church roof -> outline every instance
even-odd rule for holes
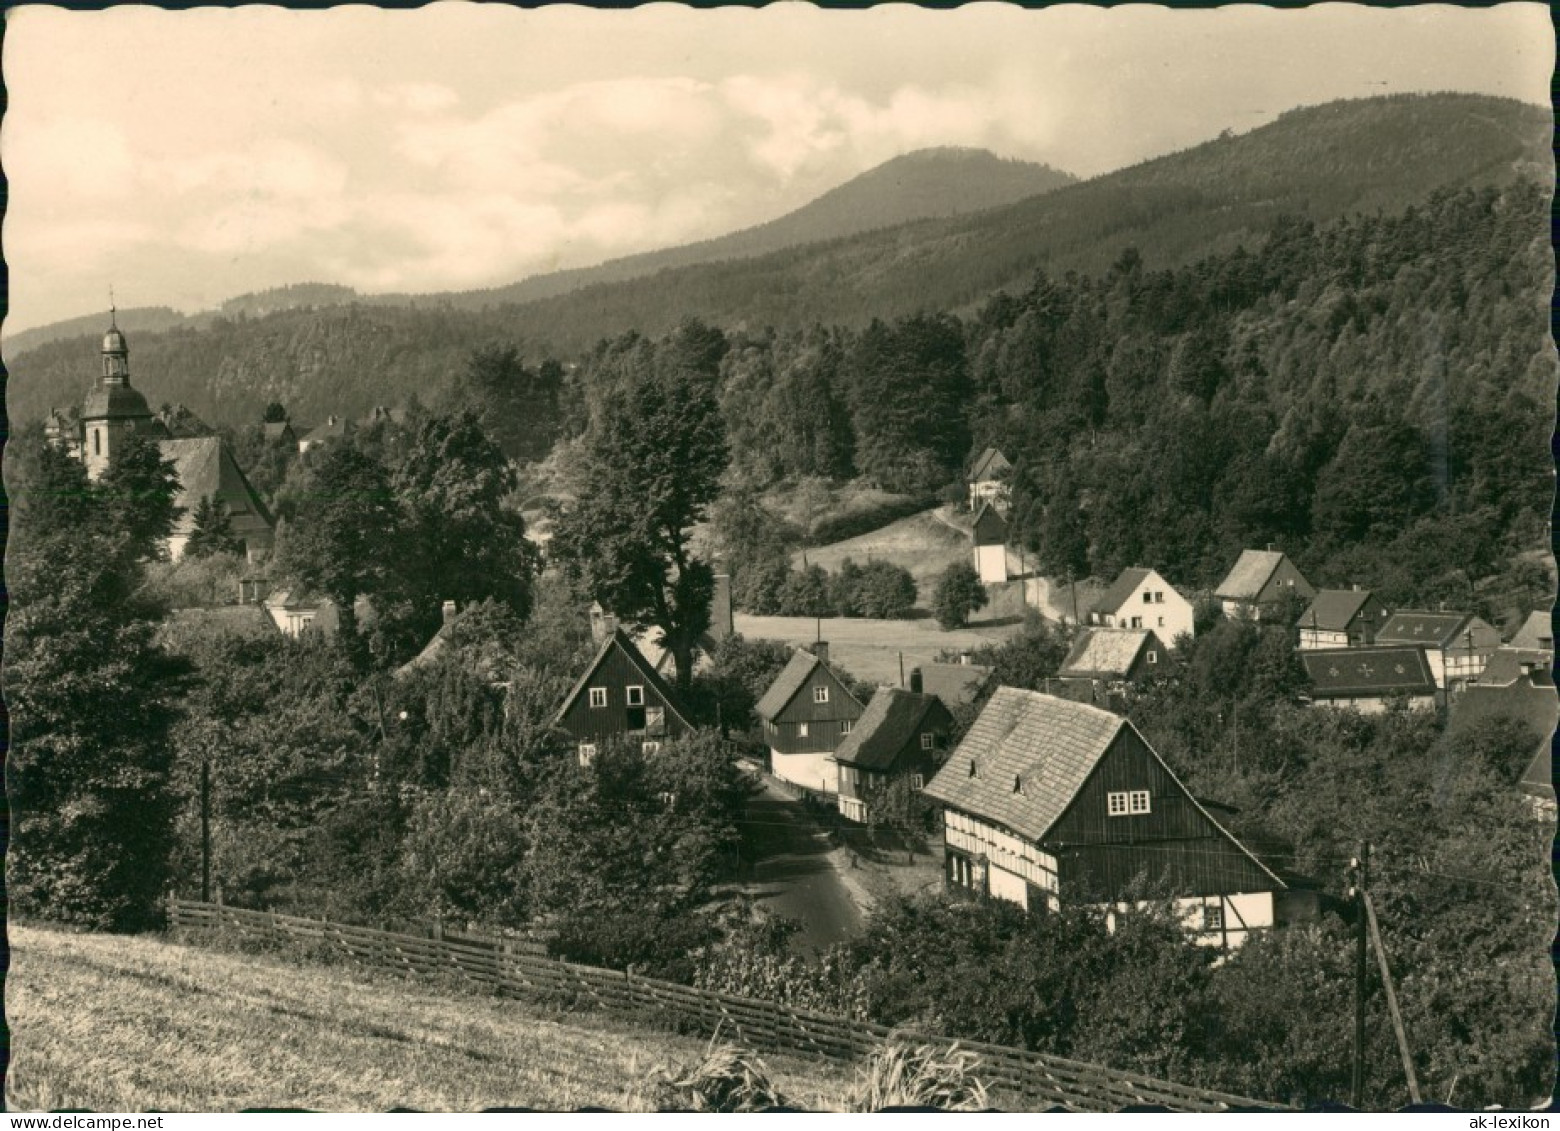
[[[150,419],[152,414],[145,397],[141,392],[126,384],[96,384],[88,393],[83,403],[82,416],[83,420],[112,419]]]
[[[162,440],[159,445],[164,458],[173,462],[181,486],[174,503],[184,509],[174,527],[174,535],[190,533],[194,526],[194,514],[202,499],[208,497],[225,505],[231,517],[233,532],[241,538],[270,534],[274,526],[273,519],[237,464],[225,443],[218,437]]]

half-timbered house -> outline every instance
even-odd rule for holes
[[[600,743],[620,735],[640,739],[646,754],[658,751],[662,744],[694,729],[672,690],[622,630],[615,627],[602,643],[592,661],[559,708],[553,724],[574,738],[581,764],[589,764],[596,755]]]
[[[1277,925],[1288,914],[1284,899],[1288,885],[1218,823],[1187,790],[1129,720],[1099,708],[1032,691],[1001,687],[994,693],[969,732],[926,788],[926,795],[945,806],[946,883],[1039,910],[1082,904],[1119,904],[1140,880],[1165,886],[1202,944],[1239,946],[1252,932]]]
[[[919,792],[936,771],[947,753],[947,740],[953,725],[952,715],[937,697],[896,688],[879,688],[834,754],[839,776],[838,809],[844,817],[857,822],[867,822],[878,792],[899,779],[907,779],[910,788]]]
[[[1425,649],[1411,646],[1387,646],[1379,643],[1371,647],[1307,650],[1298,653],[1310,683],[1309,698],[1314,705],[1357,710],[1364,714],[1381,713],[1394,703],[1401,703],[1412,709],[1435,709],[1439,699],[1431,665]]]
[[[1470,613],[1404,610],[1393,614],[1377,633],[1376,642],[1383,645],[1424,647],[1437,688],[1444,690],[1478,678],[1489,658],[1501,644],[1500,633],[1481,618]]]
[[[771,771],[775,776],[808,789],[831,793],[838,793],[838,765],[832,757],[863,712],[863,706],[828,665],[828,643],[818,641],[810,651],[799,648],[754,708],[761,721],[764,739],[770,750]]]
[[[1299,648],[1304,650],[1358,647],[1373,644],[1380,629],[1391,614],[1371,591],[1356,588],[1347,590],[1321,589],[1298,621]]]

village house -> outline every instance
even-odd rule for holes
[[[950,711],[973,704],[991,682],[994,669],[989,666],[974,664],[969,653],[963,652],[958,663],[931,663],[912,669],[909,678],[911,691],[936,696]]]
[[[592,763],[602,742],[620,736],[638,737],[646,754],[657,753],[664,744],[694,729],[674,693],[622,629],[613,629],[561,705],[552,725],[573,737],[581,765]]]
[[[308,634],[316,634],[325,638],[333,637],[339,629],[339,611],[334,601],[328,598],[288,588],[273,590],[261,600],[261,607],[282,634],[298,639]]]
[[[1552,613],[1548,611],[1536,611],[1529,614],[1513,635],[1509,643],[1513,648],[1545,652],[1552,660],[1554,651]]]
[[[1066,695],[1081,702],[1105,703],[1110,693],[1122,691],[1128,684],[1147,679],[1167,669],[1170,651],[1153,629],[1089,628],[1079,634],[1057,673]]]
[[[972,462],[967,476],[970,510],[975,511],[984,503],[991,503],[1004,508],[1008,505],[1010,497],[1009,477],[1013,466],[1002,452],[995,448],[987,447],[980,452]]]
[[[925,789],[927,796],[945,806],[945,878],[947,885],[1039,910],[1120,902],[1136,880],[1164,881],[1200,944],[1238,947],[1252,933],[1284,922],[1295,910],[1286,899],[1288,885],[1230,834],[1197,802],[1129,720],[1095,707],[1033,691],[999,687],[966,736]]]
[[[300,455],[335,440],[343,439],[351,432],[355,430],[353,424],[347,419],[331,413],[325,421],[306,432],[298,441],[298,448]]]
[[[1009,580],[1006,545],[1008,530],[1007,524],[993,504],[988,501],[982,503],[974,519],[971,531],[975,570],[982,583],[1001,583]]]
[[[1094,603],[1088,617],[1090,624],[1106,627],[1154,630],[1162,641],[1173,644],[1181,635],[1195,636],[1193,605],[1153,569],[1134,567],[1123,571]]]
[[[1376,643],[1384,645],[1410,645],[1424,648],[1437,686],[1443,690],[1478,677],[1489,658],[1502,643],[1499,632],[1478,616],[1469,613],[1404,610],[1393,614],[1377,632]]]
[[[1491,657],[1477,680],[1466,685],[1450,702],[1450,716],[1456,722],[1510,716],[1526,722],[1535,740],[1533,756],[1519,779],[1519,787],[1539,801],[1552,806],[1555,802],[1553,742],[1560,706],[1551,666],[1552,654],[1540,649],[1501,647]]]
[[[1281,612],[1283,605],[1291,598],[1309,602],[1315,598],[1316,591],[1284,553],[1272,550],[1245,550],[1215,591],[1215,598],[1220,601],[1225,617],[1268,622]]]
[[[804,788],[834,794],[839,788],[838,765],[832,757],[865,709],[828,665],[828,643],[819,641],[810,650],[798,649],[756,705],[774,776]]]
[[[1299,655],[1310,682],[1309,700],[1316,706],[1350,709],[1366,714],[1381,713],[1396,702],[1417,710],[1434,710],[1438,703],[1437,686],[1426,650],[1415,646],[1391,646],[1380,644],[1374,646],[1342,649],[1317,649],[1301,651]]]
[[[1324,589],[1320,591],[1297,623],[1300,649],[1331,649],[1373,645],[1380,629],[1391,614],[1369,590],[1355,588],[1347,590]]]
[[[911,790],[921,791],[947,754],[947,740],[954,722],[949,711],[937,697],[896,688],[879,688],[835,752],[839,780],[838,807],[841,814],[852,821],[867,823],[877,793],[899,779],[907,779]]]
[[[111,326],[101,342],[101,370],[84,401],[78,426],[57,413],[52,414],[48,440],[84,460],[90,480],[100,479],[132,433],[156,441],[163,458],[174,463],[178,484],[173,504],[181,510],[164,548],[172,560],[180,560],[192,532],[197,508],[207,499],[226,508],[234,534],[243,544],[250,561],[270,551],[274,542],[274,520],[237,464],[226,442],[216,436],[171,438],[166,422],[153,415],[143,394],[131,385],[128,340],[111,317]]]

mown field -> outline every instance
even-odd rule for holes
[[[847,557],[862,566],[872,561],[886,561],[907,569],[917,581],[922,607],[928,604],[938,576],[953,562],[969,560],[971,554],[969,537],[942,521],[930,510],[891,523],[869,533],[805,551],[806,561],[834,573]],[[800,566],[804,554],[799,551],[793,555],[793,566]]]
[[[326,1111],[387,1111],[395,1107],[432,1111],[472,1111],[495,1107],[649,1109],[641,1082],[657,1065],[684,1064],[697,1059],[707,1042],[596,1014],[563,1014],[534,1004],[479,995],[457,986],[407,982],[346,967],[293,964],[273,956],[217,952],[146,937],[87,935],[13,924],[6,1001],[12,1057],[5,1090],[8,1110],[215,1111],[284,1107]],[[839,1107],[851,1076],[849,1069],[795,1058],[764,1056],[784,1095],[812,1111]]]
[[[901,653],[906,677],[915,666],[933,662],[943,649],[967,649],[1000,642],[1021,628],[1016,620],[997,626],[945,631],[930,617],[911,620],[880,620],[860,618],[824,618],[755,616],[739,613],[734,618],[736,630],[747,638],[777,639],[798,646],[809,646],[821,635],[830,645],[830,656],[856,678],[884,685],[899,685]]]

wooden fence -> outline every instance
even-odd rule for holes
[[[174,899],[169,902],[170,926],[181,935],[192,939],[218,932],[257,941],[328,948],[369,966],[416,975],[452,973],[495,990],[527,997],[563,998],[609,1010],[672,1015],[689,1028],[728,1035],[754,1047],[800,1053],[838,1061],[857,1059],[894,1034],[916,1040],[947,1041],[789,1006],[546,958],[533,943],[496,937],[432,930],[431,937],[376,930],[332,922]],[[1131,1106],[1151,1105],[1178,1111],[1286,1110],[1279,1105],[1009,1047],[959,1040],[958,1045],[979,1057],[978,1075],[992,1088],[1018,1099],[1026,1107],[1064,1107],[1081,1111],[1114,1111]]]

